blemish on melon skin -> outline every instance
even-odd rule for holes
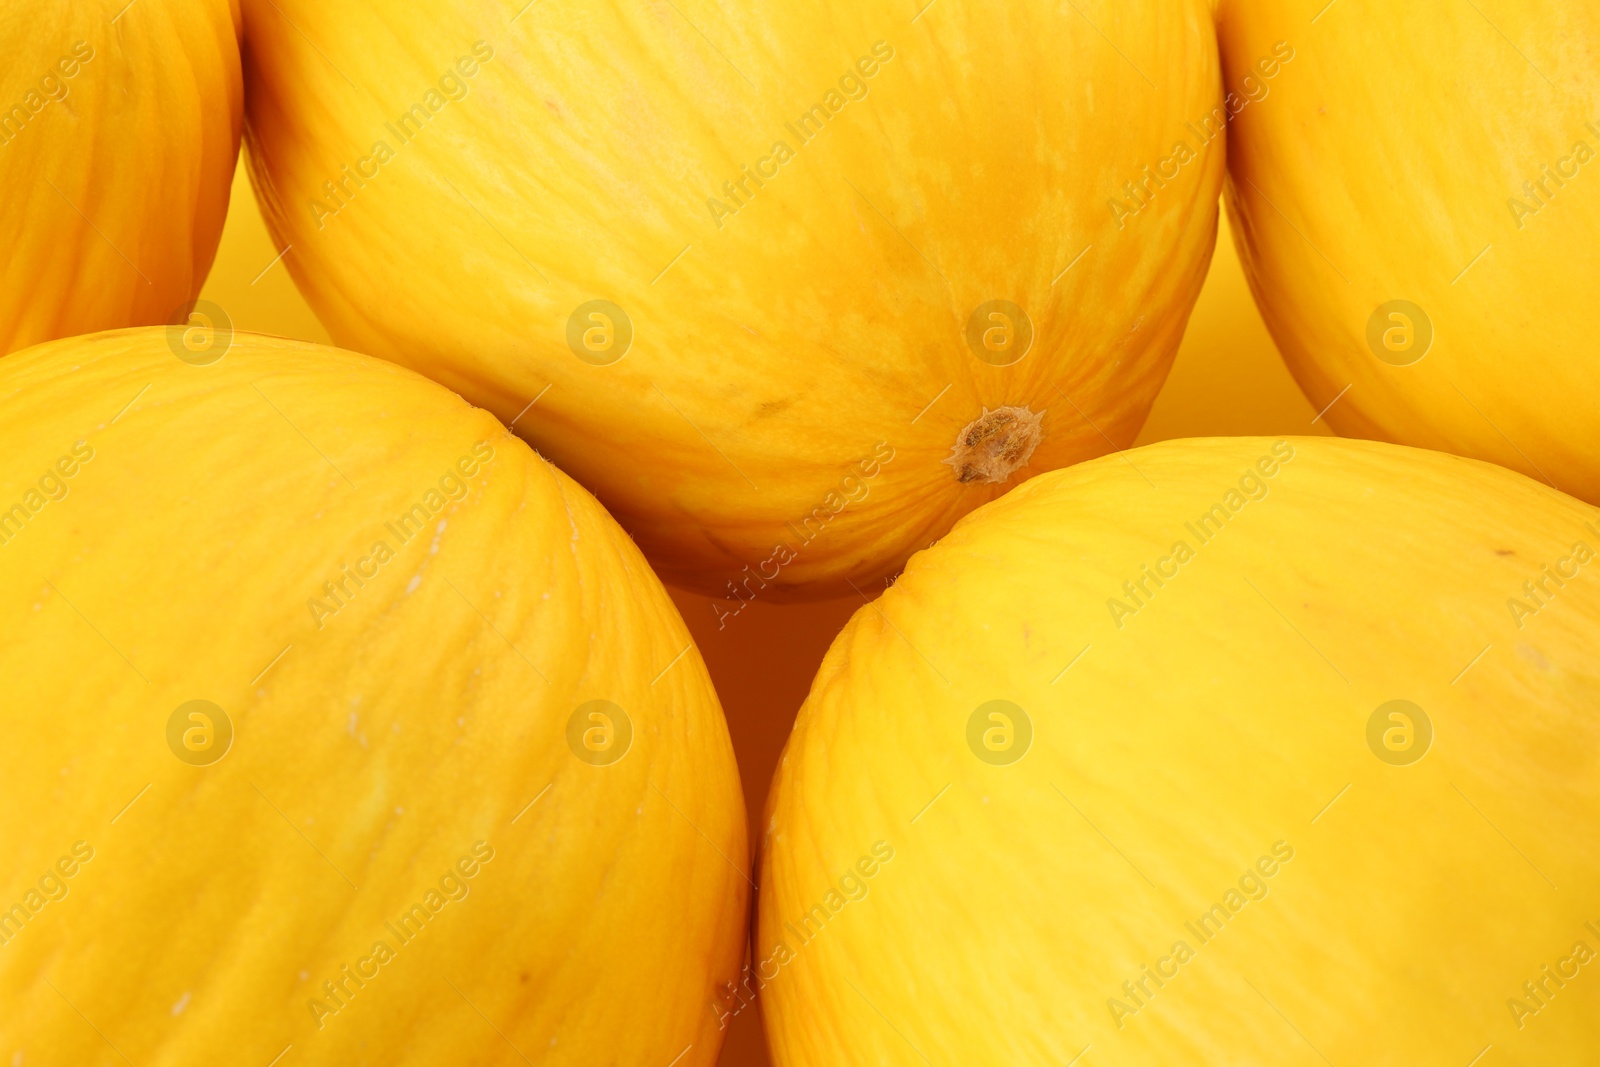
[[[1552,669],[1550,662],[1537,648],[1527,644],[1518,644],[1517,649],[1520,656],[1528,661],[1541,671],[1548,672]]]

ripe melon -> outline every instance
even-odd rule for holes
[[[116,327],[185,322],[212,262],[223,227],[240,139],[243,106],[239,40],[242,25],[237,0],[188,0],[180,4],[119,0],[91,3],[53,1],[11,6],[0,27],[0,249],[0,354],[51,339]],[[202,308],[203,324],[214,325],[214,318]]]
[[[1222,0],[1218,15],[1226,81],[1240,107],[1228,131],[1231,178],[1227,198],[1245,270],[1271,333],[1314,408],[1340,433],[1442,450],[1499,463],[1593,503],[1600,503],[1600,308],[1593,295],[1600,272],[1600,5],[1546,0],[1507,4],[1432,0],[1396,6],[1371,0]],[[1296,58],[1269,80],[1276,42],[1289,42]]]
[[[1600,511],[1498,466],[1395,445],[1328,439],[1173,441],[1038,477],[966,518],[849,623],[828,653],[788,745],[769,801],[754,974],[778,1067],[842,1064],[1470,1064],[1544,1065],[1589,1062],[1600,1044],[1600,681]]]
[[[215,337],[206,357],[163,328],[139,328],[38,346],[0,362],[0,671],[7,688],[0,720],[0,871],[0,1058],[9,1063],[140,1064],[477,1064],[714,1063],[721,1037],[706,1004],[737,970],[745,942],[745,826],[737,770],[715,694],[680,617],[639,553],[593,498],[481,411],[403,368],[340,350],[257,336]]]
[[[1128,445],[1164,379],[1211,256],[1224,155],[1213,20],[1206,0],[987,5],[866,0],[563,4],[246,0],[247,140],[254,184],[296,283],[339,344],[409,365],[486,407],[598,495],[669,580],[726,597],[725,612],[756,598],[833,595],[892,571],[961,515],[1030,475]]]

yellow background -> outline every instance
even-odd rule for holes
[[[1252,301],[1224,220],[1212,266],[1171,373],[1136,444],[1196,436],[1328,434],[1284,366]],[[703,654],[728,717],[753,828],[758,826],[769,782],[788,731],[830,640],[861,602],[857,598],[794,606],[754,602],[720,633],[707,598],[675,590],[673,595]],[[232,200],[217,259],[201,296],[225,308],[235,328],[330,344],[329,335],[298,293],[265,227],[242,165],[235,176]],[[764,1067],[769,1064],[755,1011],[745,1011],[735,1018],[720,1063],[726,1067]]]

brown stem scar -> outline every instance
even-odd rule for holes
[[[1026,464],[1042,439],[1041,424],[1044,412],[1035,413],[1024,406],[1002,406],[992,411],[988,409],[961,430],[949,456],[941,462],[951,465],[959,483],[1003,483],[1019,468]]]

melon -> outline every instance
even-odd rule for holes
[[[1600,1048],[1600,606],[1600,510],[1495,465],[1401,446],[1330,438],[1171,441],[1039,476],[968,516],[850,621],[828,652],[781,760],[764,824],[759,933],[750,972],[778,1067],[840,1064],[1254,1064],[1581,1063]]]
[[[1231,121],[1227,202],[1247,276],[1271,335],[1315,410],[1340,434],[1419,446],[1496,462],[1591,503],[1600,503],[1600,310],[1593,294],[1600,271],[1600,5],[1543,0],[1504,5],[1429,0],[1400,7],[1369,1],[1222,0],[1218,18]],[[1294,51],[1290,64],[1275,60],[1279,46]]]
[[[192,331],[158,326],[34,346],[0,362],[0,674],[7,680],[0,751],[0,871],[0,1055],[7,1063],[327,1064],[715,1063],[721,1034],[707,1004],[736,973],[745,944],[746,831],[737,769],[715,692],[679,615],[637,550],[591,496],[480,410],[397,365],[335,349],[251,335],[214,336],[203,357]]]
[[[754,600],[838,595],[890,572],[964,513],[1031,475],[1129,445],[1164,380],[1213,250],[1226,127],[1210,5],[1203,0],[1137,0],[1116,4],[923,5],[879,0],[552,4],[246,0],[247,141],[253,183],[293,278],[337,343],[417,369],[493,412],[603,501],[668,580],[717,596],[723,618]]]
[[[119,0],[92,4],[54,0],[15,7],[0,23],[0,224],[0,354],[48,340],[110,328],[169,323],[212,329],[229,323],[214,305],[195,305],[218,246],[240,144],[243,100],[239,39],[243,23],[237,0],[188,0],[180,4]]]

